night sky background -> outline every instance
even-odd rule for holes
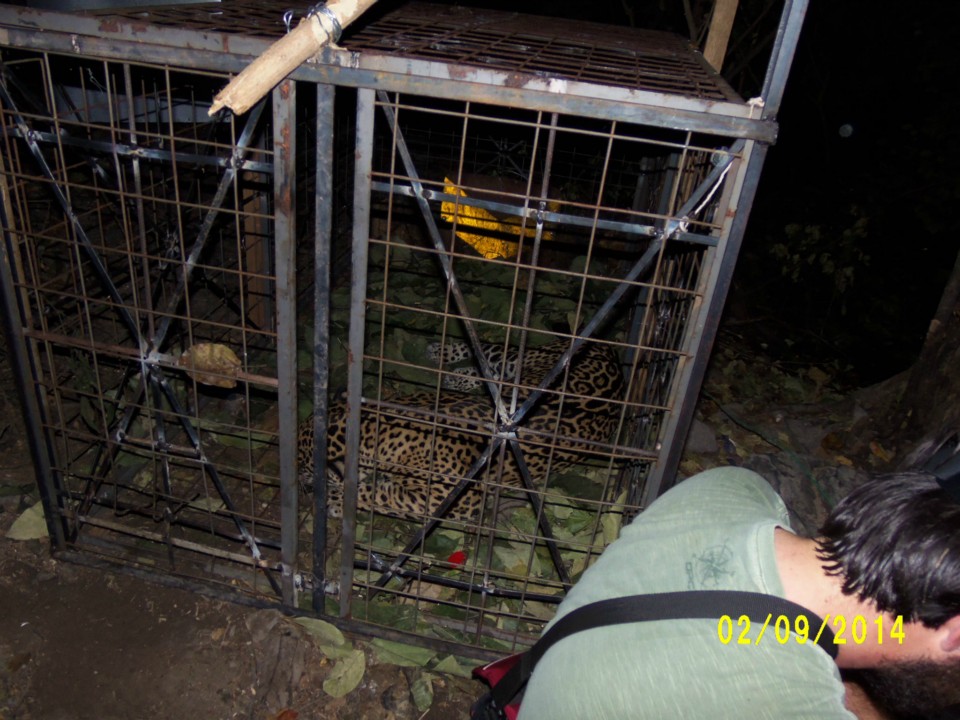
[[[957,122],[960,111],[957,52],[960,47],[960,3],[949,0],[917,0],[907,3],[879,3],[860,0],[811,0],[779,118],[780,134],[767,159],[727,307],[725,327],[780,363],[829,367],[840,384],[852,387],[871,384],[908,368],[917,355],[960,246]],[[600,0],[515,3],[502,0],[461,0],[461,4],[620,24],[642,27],[689,35],[680,0]],[[745,98],[758,94],[770,50],[765,41],[775,29],[783,5],[779,0],[741,0],[723,75]],[[713,0],[690,0],[694,10],[706,11]]]
[[[958,3],[934,0],[906,3],[812,1],[780,115],[780,138],[768,157],[738,270],[732,310],[746,304],[754,314],[780,312],[780,322],[790,329],[798,359],[822,362],[833,358],[855,384],[870,384],[908,367],[917,355],[960,246],[957,120],[960,115],[957,48]],[[821,252],[833,251],[839,265],[853,268],[852,283],[841,293],[819,267],[810,266],[797,283],[785,282],[769,250],[772,243],[783,242],[786,226],[796,223],[822,228]]]

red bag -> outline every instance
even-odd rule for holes
[[[519,714],[520,702],[511,697],[507,699],[508,704],[501,708],[491,692],[487,692],[472,705],[470,720],[516,720]],[[472,672],[473,676],[487,683],[493,690],[505,676],[518,664],[525,653],[517,653],[476,668]]]

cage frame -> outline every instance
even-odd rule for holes
[[[777,137],[777,116],[806,8],[807,0],[786,0],[760,98],[749,101],[703,99],[662,92],[517,74],[504,70],[330,47],[294,72],[271,93],[269,112],[273,113],[275,158],[273,173],[274,230],[276,275],[278,403],[280,436],[296,435],[296,319],[293,269],[296,240],[292,159],[296,153],[293,125],[297,82],[317,86],[316,192],[314,261],[315,325],[314,402],[317,434],[325,434],[329,384],[329,277],[319,269],[330,266],[332,209],[322,198],[333,188],[329,159],[333,154],[333,94],[336,87],[356,88],[362,100],[357,123],[372,121],[374,92],[437,97],[629,123],[657,128],[738,139],[740,158],[722,204],[729,212],[718,235],[704,288],[699,325],[684,350],[690,358],[675,386],[683,389],[662,433],[668,441],[645,486],[644,505],[671,486],[725,301],[767,150]],[[237,73],[271,44],[270,37],[159,25],[129,17],[75,15],[0,5],[0,46],[47,53],[223,73]],[[53,447],[44,438],[41,403],[28,389],[35,382],[18,307],[5,239],[0,274],[11,357],[18,377],[29,442],[54,551],[80,562],[100,564],[69,549],[66,522],[55,500]],[[295,613],[302,580],[298,565],[296,454],[292,446],[279,445],[281,504],[281,558],[277,604]],[[328,533],[325,494],[321,482],[314,493],[313,574],[322,580],[312,586],[313,612],[324,613],[323,551]],[[353,244],[361,257],[369,235],[370,199],[374,183],[359,173],[354,191]],[[354,631],[370,632],[366,626],[350,619],[349,593],[336,620]],[[361,390],[355,382],[347,391],[354,410],[349,431],[356,434]],[[484,658],[492,656],[483,650],[433,640],[436,645]],[[363,351],[363,337],[351,330],[350,345],[358,363]],[[363,306],[366,281],[359,277],[352,303]],[[327,456],[318,442],[314,463],[321,478]],[[349,588],[352,572],[345,561],[338,581]],[[344,556],[352,557],[350,536],[344,532]],[[370,151],[362,144],[360,128],[357,153]]]

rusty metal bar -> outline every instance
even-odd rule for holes
[[[765,77],[761,96],[764,102],[762,119],[774,119],[779,111],[782,100],[788,74],[791,68],[808,4],[808,0],[785,0]]]
[[[730,194],[732,207],[728,214],[729,222],[719,247],[704,291],[699,333],[691,333],[686,350],[689,361],[681,370],[677,386],[684,389],[662,432],[662,437],[670,439],[661,457],[648,478],[641,501],[644,506],[674,484],[684,443],[695,409],[697,394],[689,389],[701,387],[722,313],[724,303],[731,284],[736,261],[758,184],[767,149],[766,144],[744,143],[743,159],[736,175],[731,181],[735,188]]]
[[[139,528],[135,528],[91,515],[77,515],[76,520],[81,524],[108,529],[115,532],[153,541],[159,544],[166,544],[238,563],[238,564],[250,566],[257,570],[271,571],[282,570],[282,568],[269,567],[257,562],[251,563],[251,556],[219,549],[187,540],[172,537],[168,534],[163,534]]]
[[[333,179],[334,145],[334,86],[317,85],[315,215],[314,238],[314,318],[313,338],[314,422],[314,521],[312,541],[312,569],[314,581],[312,603],[314,611],[322,614],[325,610],[327,523],[327,438],[329,403],[330,292],[332,256],[332,221],[333,203],[328,200],[334,196]]]
[[[274,167],[273,180],[275,259],[275,295],[277,326],[277,355],[279,459],[281,503],[281,586],[284,605],[297,606],[294,577],[298,572],[299,486],[297,472],[297,446],[289,440],[297,437],[297,324],[296,291],[296,211],[294,205],[296,194],[296,85],[293,80],[285,79],[273,90],[273,149]]]
[[[3,232],[0,238],[0,318],[10,355],[11,367],[17,380],[15,384],[23,412],[29,450],[37,478],[37,484],[44,510],[44,516],[53,548],[63,549],[66,544],[67,531],[62,498],[57,494],[57,487],[62,486],[62,479],[57,477],[53,468],[55,455],[48,436],[43,430],[43,403],[36,380],[39,374],[31,362],[23,333],[22,309],[15,290],[14,265],[12,257],[15,253],[15,237],[12,231],[12,218],[6,213],[9,206],[9,191],[6,165],[8,158],[0,153],[0,228]]]
[[[376,102],[373,90],[361,90],[357,92],[352,251],[352,263],[348,349],[347,421],[345,429],[346,455],[344,462],[340,588],[340,617],[348,617],[351,611],[350,589],[353,581],[353,557],[356,545],[356,521],[359,475],[360,415],[362,400],[363,368],[363,356],[365,336],[366,300],[372,166]]]
[[[423,187],[422,194],[428,201],[455,203],[465,206],[480,208],[490,211],[537,221],[566,225],[573,227],[593,228],[634,235],[640,238],[648,238],[656,236],[659,231],[658,226],[624,222],[599,218],[593,219],[566,213],[521,207],[477,197],[457,196]],[[674,240],[714,248],[718,242],[715,236],[679,230],[674,234]],[[372,184],[372,190],[385,193],[390,192],[396,194],[416,198],[413,188],[404,185],[390,184],[378,181]]]
[[[49,331],[26,329],[23,335],[28,338],[59,345],[68,348],[76,348],[132,360],[136,360],[141,356],[137,350],[127,347],[110,343],[100,342],[93,338],[86,338],[79,340],[75,337]],[[238,369],[232,376],[239,382],[248,383],[269,390],[276,390],[278,386],[277,378],[243,371]],[[168,353],[152,352],[148,356],[148,360],[151,366],[176,372],[183,371],[178,357]]]
[[[525,75],[497,68],[461,66],[453,76],[445,63],[368,52],[362,53],[326,48],[320,55],[321,64],[304,64],[291,75],[294,79],[358,88],[375,86],[384,90],[496,104],[644,124],[768,142],[776,141],[777,127],[774,121],[754,117],[755,109],[742,102],[699,100],[679,93],[605,87],[601,84],[562,79],[559,83],[540,74]],[[12,7],[11,21],[5,31],[11,43],[20,47],[52,50],[73,55],[81,48],[84,53],[102,57],[183,66],[186,48],[193,66],[223,72],[238,72],[270,45],[270,40],[206,31],[153,27],[138,20],[84,18]],[[144,37],[163,37],[177,44],[173,47],[143,41]]]
[[[234,158],[219,156],[177,152],[143,146],[132,140],[128,143],[116,143],[66,135],[60,135],[40,130],[31,130],[31,136],[41,142],[53,144],[60,143],[65,146],[133,159],[146,159],[170,162],[176,157],[177,161],[215,168],[228,169]],[[273,171],[269,163],[247,161],[243,165],[243,170],[268,175]],[[20,128],[13,128],[11,134],[16,137],[25,138]]]

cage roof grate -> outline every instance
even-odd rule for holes
[[[372,20],[362,20],[346,30],[340,44],[344,49],[546,77],[573,80],[592,84],[676,94],[708,100],[741,102],[739,98],[683,37],[668,33],[499,11],[413,2],[379,16],[375,7]],[[282,16],[291,6],[274,0],[232,0],[228,3],[211,3],[104,11],[100,14],[124,17],[162,26],[263,37],[276,37],[286,32]],[[307,7],[296,11],[296,24]]]

